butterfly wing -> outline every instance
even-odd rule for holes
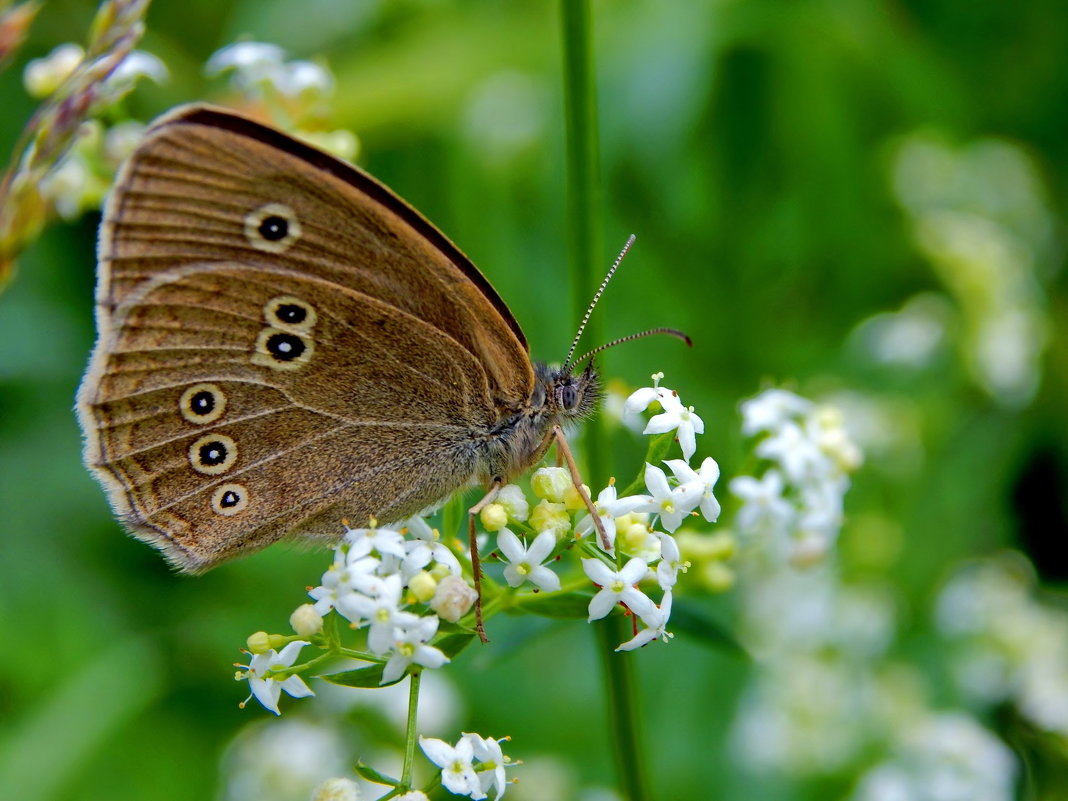
[[[487,282],[445,238],[386,189],[359,171],[262,126],[222,112],[196,108],[166,118],[154,127],[125,169],[108,204],[101,235],[97,349],[79,395],[79,414],[87,436],[86,457],[105,485],[116,511],[137,536],[153,543],[181,568],[198,571],[293,532],[334,536],[338,518],[396,520],[420,510],[470,481],[476,468],[474,438],[497,422],[503,410],[529,397],[533,374],[519,327]]]

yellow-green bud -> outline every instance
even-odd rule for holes
[[[271,650],[270,637],[266,631],[259,631],[248,637],[246,644],[247,650],[254,654],[261,654],[266,653]]]
[[[435,579],[428,571],[422,570],[410,579],[408,585],[409,592],[418,602],[426,602],[434,597],[438,582]]]
[[[289,619],[290,624],[296,634],[304,638],[308,638],[321,633],[323,626],[323,618],[315,609],[312,604],[303,604],[294,610]]]
[[[507,511],[503,505],[495,502],[487,505],[480,511],[480,520],[484,529],[489,532],[495,532],[507,526],[508,520],[508,515]]]
[[[569,511],[573,511],[586,508],[585,502],[573,483],[570,483],[563,493],[563,501],[565,506]],[[590,497],[590,491],[588,486],[583,483],[582,488],[586,495],[586,497]]]
[[[567,470],[561,467],[546,467],[536,470],[531,479],[531,489],[537,497],[552,503],[562,503],[567,488],[573,486]]]
[[[532,510],[529,521],[532,527],[538,532],[552,530],[558,538],[566,534],[571,529],[571,522],[570,517],[563,503],[556,503],[543,500]]]
[[[469,611],[477,598],[477,593],[461,578],[450,574],[437,583],[436,591],[430,603],[430,608],[444,620],[455,623]]]

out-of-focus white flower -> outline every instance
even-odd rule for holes
[[[308,94],[318,96],[328,96],[334,89],[334,80],[330,72],[318,64],[308,61],[291,61],[286,64],[278,79],[278,88],[281,93],[291,97],[303,94]]]
[[[1016,797],[1014,788],[1017,765],[1011,750],[1001,741],[963,713],[943,713],[935,715],[917,725],[906,735],[895,756],[869,771],[861,780],[852,801],[1009,801]]]
[[[211,56],[205,66],[205,73],[211,77],[233,69],[242,81],[251,83],[272,78],[276,70],[280,68],[285,58],[285,51],[277,45],[260,42],[239,42],[220,49]]]
[[[768,389],[757,396],[742,403],[740,407],[743,419],[742,431],[747,437],[762,432],[777,432],[784,423],[798,419],[807,414],[812,407],[812,402],[784,389]]]
[[[772,435],[758,443],[755,452],[757,456],[776,462],[790,481],[799,484],[804,482],[821,480],[831,472],[832,466],[830,461],[800,425],[791,421],[782,423]]]
[[[46,57],[31,60],[23,70],[23,84],[32,98],[41,99],[55,92],[64,81],[71,76],[84,59],[85,53],[82,47],[72,42],[56,46]]]
[[[324,780],[316,789],[311,796],[311,801],[359,801],[359,787],[354,780],[344,777],[335,777]]]
[[[133,50],[125,57],[106,79],[103,86],[103,93],[108,103],[115,102],[130,92],[142,78],[148,78],[160,85],[169,79],[169,73],[163,61],[153,54],[137,50]]]

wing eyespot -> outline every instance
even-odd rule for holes
[[[302,231],[300,223],[293,209],[281,203],[269,203],[250,212],[245,218],[244,231],[246,238],[252,247],[265,252],[276,254],[283,253],[300,238]]]

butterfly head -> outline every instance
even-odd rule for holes
[[[577,421],[592,415],[596,410],[601,394],[600,380],[591,362],[586,367],[580,372],[576,373],[569,367],[552,367],[540,364],[536,367],[538,386],[536,392],[543,400],[545,410],[559,422]]]

